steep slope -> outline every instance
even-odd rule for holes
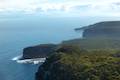
[[[36,74],[36,80],[120,80],[120,57],[113,56],[117,53],[118,53],[117,51],[107,50],[91,50],[89,51],[85,50],[81,50],[78,48],[71,46],[73,47],[64,46],[59,49],[58,49],[57,53],[51,56],[48,57],[46,61],[41,67],[40,65],[38,72]]]
[[[39,58],[43,58],[48,56],[49,55],[50,55],[54,52],[57,45],[53,44],[43,44],[39,45],[30,47],[24,48],[23,52],[23,56],[22,59],[28,59]]]
[[[80,29],[84,30],[83,37],[84,38],[96,38],[100,37],[98,38],[102,37],[113,38],[120,38],[120,21],[104,21],[106,22],[101,22],[91,25],[81,28],[75,29],[76,30],[82,30]]]

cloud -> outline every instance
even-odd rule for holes
[[[15,12],[27,14],[36,14],[38,13],[50,15],[59,14],[60,16],[60,14],[64,15],[68,16],[66,15],[82,16],[120,16],[120,1],[118,0],[75,0],[77,1],[73,0],[69,0],[59,1],[59,0],[55,2],[51,0],[50,1],[44,0],[0,0],[0,13],[10,13]]]

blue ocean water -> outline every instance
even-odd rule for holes
[[[23,19],[17,19],[0,21],[0,80],[34,80],[35,73],[37,70],[39,65],[27,64],[21,64],[17,63],[14,61],[12,61],[12,58],[16,56],[21,55],[22,53],[23,48],[30,46],[47,43],[59,43],[64,40],[74,39],[75,38],[79,38],[81,37],[81,33],[76,33],[74,30],[74,28],[80,27],[81,25],[79,21],[79,19],[64,19],[58,18],[60,19],[52,18],[43,18],[35,20]]]

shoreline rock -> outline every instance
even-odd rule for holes
[[[21,60],[25,59],[29,59],[40,58],[45,58],[49,55],[53,54],[53,53],[55,50],[57,46],[56,44],[43,44],[39,45],[30,47],[24,48],[23,52],[23,56],[22,56]]]

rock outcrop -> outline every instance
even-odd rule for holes
[[[39,45],[30,47],[24,48],[23,52],[23,56],[22,59],[29,59],[38,58],[42,58],[47,57],[47,56],[52,54],[55,50],[55,48],[58,46],[54,44],[43,44]]]

